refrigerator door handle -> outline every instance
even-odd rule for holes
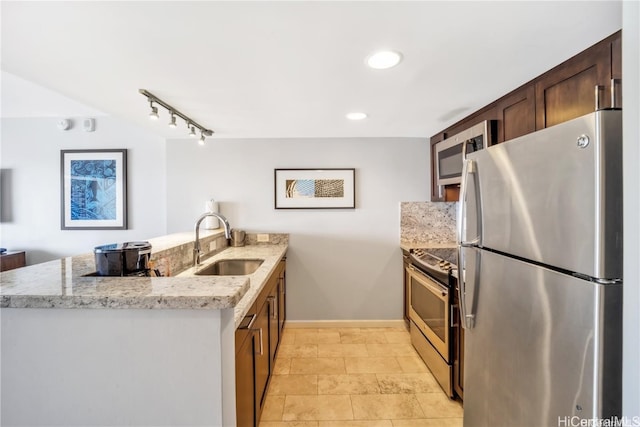
[[[480,204],[478,188],[478,176],[476,163],[470,159],[463,160],[463,169],[461,177],[460,194],[458,213],[456,226],[457,236],[457,244],[464,246],[470,246],[479,245],[481,241],[481,225]],[[475,206],[475,220],[477,235],[471,239],[467,235],[467,228],[468,208],[467,201],[469,189],[469,177],[474,174],[473,187]]]
[[[466,206],[465,201],[466,197],[467,189],[468,162],[473,162],[470,160],[463,160],[463,167],[461,175],[461,179],[459,199],[459,205],[457,214],[456,227],[456,236],[458,245],[462,245],[463,241],[463,235],[464,231],[463,220],[466,215]],[[462,258],[459,258],[459,263],[462,264]],[[459,248],[460,255],[461,257],[461,248]]]
[[[463,329],[473,329],[475,325],[475,314],[472,313],[472,310],[468,310],[467,291],[467,266],[465,253],[465,247],[459,245],[458,250],[458,260],[459,264],[458,275],[458,295],[459,301],[461,322]],[[473,270],[472,285],[473,295],[476,295],[480,272],[480,251],[475,248],[476,256],[475,263]],[[473,301],[472,304],[473,309]]]

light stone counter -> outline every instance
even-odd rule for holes
[[[0,308],[66,308],[151,309],[221,309],[235,307],[234,317],[237,327],[287,249],[287,243],[250,245],[243,247],[228,247],[205,259],[199,269],[219,259],[240,258],[259,258],[265,260],[254,274],[247,276],[194,276],[195,268],[190,268],[172,277],[106,277],[86,276],[95,272],[94,254],[86,254],[43,263],[0,273]],[[178,247],[183,248],[177,256],[184,258],[192,256],[187,242],[192,242],[192,233],[181,233],[151,240],[154,259],[156,253],[174,251]],[[220,232],[209,232],[207,236],[215,238],[219,237]]]
[[[457,247],[456,242],[452,242],[436,243],[429,241],[424,242],[401,242],[400,246],[403,251],[409,251],[413,249],[424,248],[453,248]]]
[[[288,250],[288,234],[269,234],[269,243],[258,243],[254,236],[248,235],[249,246],[229,249],[221,229],[201,233],[201,242],[204,253],[202,268],[219,259],[240,258],[259,258],[265,261],[253,274],[245,276],[196,276],[192,265],[193,233],[183,233],[151,239],[153,268],[157,268],[167,277],[87,277],[96,271],[92,253],[4,272],[0,276],[0,343],[3,373],[0,380],[2,414],[0,425],[63,425],[67,426],[122,425],[137,427],[166,424],[169,419],[172,426],[236,426],[235,379],[235,332],[238,325]]]
[[[288,245],[284,244],[262,245],[262,244],[240,247],[230,247],[218,253],[204,262],[197,268],[191,268],[178,275],[177,278],[186,278],[203,277],[193,275],[197,270],[205,267],[209,264],[221,259],[245,258],[252,259],[264,259],[264,261],[260,266],[253,274],[246,276],[239,276],[248,278],[249,284],[247,291],[239,302],[235,305],[234,312],[234,319],[236,328],[237,328],[267,282],[269,278],[276,268],[281,259],[285,256]]]

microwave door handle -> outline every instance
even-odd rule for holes
[[[467,148],[469,141],[470,140],[464,140],[462,144],[462,156],[463,162],[466,158],[467,154]]]

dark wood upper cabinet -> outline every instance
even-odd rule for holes
[[[445,133],[441,133],[431,137],[430,142],[431,170],[431,201],[445,201],[445,192],[444,186],[437,185],[437,170],[435,150],[435,145],[445,139]]]
[[[539,77],[535,83],[536,97],[536,130],[552,126],[595,111],[600,108],[607,108],[611,107],[610,99],[612,71],[611,52],[611,40],[607,39],[591,47]]]
[[[435,184],[436,178],[434,148],[434,144],[442,140],[447,136],[454,135],[484,120],[497,120],[497,144],[502,142],[585,115],[598,109],[622,108],[622,65],[621,30],[610,36],[504,96],[461,120],[431,138],[431,158],[432,172],[431,201],[444,201],[455,200],[457,185],[442,187]]]
[[[611,77],[616,80],[615,83],[612,79],[612,83],[616,85],[613,89],[615,94],[615,107],[622,107],[622,90],[621,86],[622,82],[622,43],[621,34],[617,32],[617,37],[614,38],[611,43]]]
[[[498,125],[498,129],[497,142],[503,142],[535,131],[535,88],[533,84],[522,87],[497,101],[495,110],[497,115]]]

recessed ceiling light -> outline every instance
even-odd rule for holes
[[[385,69],[393,67],[397,65],[401,60],[402,56],[399,52],[391,51],[379,51],[369,56],[366,61],[368,65],[372,68],[377,69]]]
[[[367,116],[367,114],[362,112],[351,112],[353,113],[349,113],[345,116],[350,120],[361,120],[366,118]]]

